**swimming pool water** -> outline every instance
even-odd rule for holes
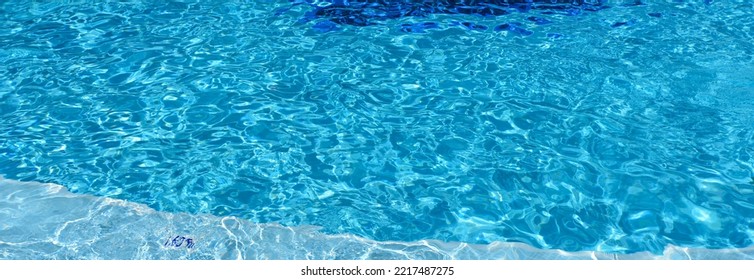
[[[754,5],[749,1],[661,1],[639,4],[635,1],[602,1],[603,8],[576,14],[548,13],[543,8],[491,16],[460,13],[439,13],[378,19],[366,26],[347,24],[331,17],[311,17],[312,5],[277,1],[257,1],[38,3],[5,1],[0,9],[0,176],[16,180],[57,183],[76,193],[116,198],[141,203],[162,211],[234,216],[256,223],[279,223],[285,226],[321,226],[324,233],[349,233],[375,241],[412,241],[430,239],[484,244],[501,241],[521,242],[540,248],[628,253],[643,251],[659,253],[668,245],[704,248],[751,247],[754,236],[754,77],[754,29]]]

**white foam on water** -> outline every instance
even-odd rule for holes
[[[258,259],[525,259],[754,259],[754,248],[713,250],[668,246],[661,256],[648,253],[616,254],[595,251],[569,252],[534,248],[526,244],[497,242],[485,245],[427,240],[412,242],[391,242],[370,240],[347,234],[326,234],[311,226],[287,227],[274,224],[258,224],[242,219],[201,214],[175,213],[157,211],[145,205],[122,200],[70,193],[65,187],[53,184],[14,181],[0,178],[0,259]],[[165,246],[165,242],[178,235],[193,239],[194,248]]]

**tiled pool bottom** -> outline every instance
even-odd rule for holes
[[[691,259],[754,259],[754,248],[709,250],[700,248],[667,247],[661,256],[648,253],[618,254],[591,251],[575,252],[537,249],[524,244],[496,242],[488,245],[477,245],[462,243],[450,243],[431,240],[415,242],[379,242],[348,235],[329,235],[321,233],[314,227],[286,227],[270,224],[258,224],[231,217],[160,212],[143,205],[126,201],[71,193],[64,186],[0,179],[0,259],[246,259],[250,260],[265,259],[447,259]],[[177,236],[193,239],[193,248],[187,248],[186,242],[172,242]]]

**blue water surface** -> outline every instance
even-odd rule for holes
[[[257,223],[279,223],[286,226],[321,226],[324,233],[350,233],[373,240],[411,241],[429,239],[485,244],[496,241],[523,242],[537,247],[626,253],[644,251],[659,253],[668,245],[704,248],[750,247],[754,238],[754,56],[754,4],[750,1],[592,1],[600,7],[585,9],[583,4],[561,4],[580,13],[556,12],[549,8],[509,9],[503,14],[432,12],[387,17],[359,11],[370,24],[350,24],[340,13],[315,15],[334,1],[46,1],[42,3],[10,0],[0,4],[0,176],[14,180],[59,183],[74,192],[141,202],[162,211],[236,216]]]

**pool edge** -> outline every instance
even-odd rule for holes
[[[645,252],[630,254],[618,254],[595,251],[568,252],[560,250],[540,249],[521,243],[499,242],[484,245],[428,240],[413,242],[387,242],[370,240],[347,234],[329,235],[312,226],[286,227],[275,224],[257,224],[233,217],[222,217],[205,214],[172,213],[158,211],[142,204],[116,199],[71,193],[63,186],[47,183],[25,182],[0,178],[0,230],[0,259],[282,259],[287,260],[310,259],[404,259],[515,260],[567,260],[586,259],[651,260],[658,259],[691,260],[708,259],[731,260],[754,259],[754,246],[740,249],[707,249],[667,246],[661,256]],[[196,240],[196,248],[173,246],[169,241],[172,236],[185,236]]]

